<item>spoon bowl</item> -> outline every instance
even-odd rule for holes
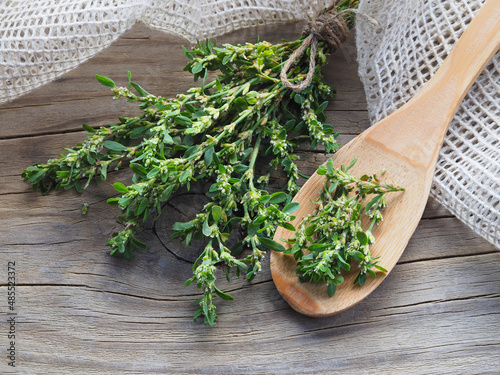
[[[277,252],[271,252],[271,269],[273,280],[282,297],[297,311],[308,316],[319,317],[329,316],[346,310],[364,299],[384,280],[400,258],[420,220],[427,201],[440,149],[450,123],[464,97],[478,76],[500,47],[500,0],[487,0],[436,73],[414,97],[398,110],[365,131],[339,150],[332,158],[336,168],[349,164],[357,157],[357,162],[349,172],[356,176],[378,173],[384,168],[385,172],[382,180],[405,188],[404,192],[386,194],[388,204],[383,222],[372,231],[376,241],[370,249],[372,255],[379,258],[380,263],[388,272],[379,274],[376,278],[368,277],[364,286],[353,285],[356,270],[344,274],[345,282],[338,286],[334,297],[328,297],[325,285],[317,283],[302,283],[295,274],[296,262],[292,256]],[[315,173],[304,185],[293,200],[301,205],[292,224],[296,226],[303,217],[313,212],[315,204],[311,202],[318,199],[326,177]],[[279,227],[273,239],[288,246],[282,239],[287,240],[294,236],[294,232]]]

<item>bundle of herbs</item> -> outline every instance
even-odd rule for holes
[[[193,266],[193,276],[185,284],[194,283],[204,292],[194,319],[203,316],[206,324],[214,325],[217,317],[214,302],[216,296],[229,301],[233,298],[216,287],[216,265],[226,266],[228,279],[232,269],[252,280],[261,269],[261,263],[266,249],[283,251],[284,247],[271,239],[277,226],[295,230],[290,223],[299,204],[290,201],[298,190],[297,181],[301,175],[296,164],[298,144],[307,140],[313,150],[320,143],[328,154],[338,149],[333,126],[326,123],[324,110],[334,90],[322,81],[321,69],[331,51],[331,45],[321,40],[314,47],[316,64],[309,85],[298,93],[280,81],[280,73],[286,61],[305,41],[305,35],[294,41],[275,44],[264,42],[219,46],[209,41],[200,42],[190,51],[184,48],[188,62],[184,70],[191,72],[200,84],[171,99],[152,95],[132,80],[129,71],[127,87],[118,87],[111,78],[95,75],[98,81],[111,89],[115,99],[123,98],[130,102],[138,102],[143,114],[132,117],[120,117],[119,122],[98,128],[82,125],[88,134],[88,139],[66,150],[61,156],[26,168],[21,176],[44,194],[53,189],[75,189],[80,192],[95,178],[106,180],[109,171],[128,165],[133,174],[131,183],[115,182],[114,187],[122,196],[109,198],[108,203],[118,205],[123,213],[119,219],[124,227],[107,242],[112,254],[130,258],[134,249],[145,250],[146,245],[135,237],[141,223],[154,214],[159,215],[165,202],[179,189],[189,189],[193,181],[206,181],[210,187],[206,193],[209,201],[191,221],[174,223],[173,229],[176,236],[189,245],[193,239],[203,237],[207,239],[206,245]],[[297,57],[288,75],[291,85],[304,81],[310,68],[310,49],[301,57]],[[282,190],[272,193],[268,191],[271,169],[281,169],[288,180]],[[241,241],[228,249],[227,238],[235,229],[244,233]],[[343,0],[334,7],[337,11],[356,8],[358,1]],[[342,13],[348,25],[353,26],[352,13]],[[219,71],[218,77],[207,84],[208,76],[211,71]],[[269,168],[256,168],[262,162],[269,163]]]
[[[331,158],[326,163],[318,168],[317,173],[325,176],[325,181],[318,200],[314,202],[317,206],[312,213],[303,217],[298,225],[294,237],[286,241],[290,246],[284,250],[285,254],[294,256],[297,261],[296,274],[303,282],[321,282],[327,285],[327,293],[331,298],[335,293],[338,285],[344,282],[343,273],[351,271],[352,264],[356,264],[358,272],[353,284],[365,285],[367,274],[376,278],[376,271],[387,272],[370,253],[370,246],[376,242],[372,232],[373,228],[383,220],[382,211],[387,205],[386,194],[391,192],[404,191],[404,189],[391,183],[382,183],[377,175],[364,175],[358,178],[349,172],[358,160],[354,160],[347,167],[343,165],[339,168],[335,168]],[[368,229],[363,229],[362,220],[365,216],[370,222]]]

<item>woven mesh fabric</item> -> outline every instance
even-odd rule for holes
[[[9,101],[60,76],[95,55],[108,46],[137,21],[141,21],[156,29],[182,36],[191,41],[212,37],[234,30],[266,23],[305,19],[331,3],[327,0],[281,0],[42,0],[4,0],[0,5],[0,103]],[[377,20],[380,26],[376,28],[362,16],[358,18],[357,35],[359,71],[365,87],[371,121],[376,122],[398,108],[416,93],[440,65],[483,2],[482,0],[361,0],[360,12]],[[489,241],[500,248],[500,98],[500,55],[497,54],[467,95],[452,123],[440,155],[431,194],[460,219]]]
[[[378,21],[379,27],[375,28],[362,17],[358,17],[357,35],[359,71],[365,87],[370,117],[372,124],[389,115],[411,98],[436,71],[479,9],[484,1],[478,0],[455,1],[435,0],[420,1],[410,0],[364,0],[360,6],[360,12],[369,15]],[[486,239],[500,249],[500,53],[497,53],[466,96],[451,124],[441,151],[431,190],[431,194],[461,220]]]
[[[8,0],[0,2],[0,103],[9,101],[31,90],[51,81],[95,55],[108,46],[137,21],[141,21],[156,29],[182,36],[192,42],[209,37],[213,37],[234,30],[261,24],[306,19],[327,6],[328,0],[314,0],[305,2],[293,0],[274,1],[270,0],[57,0]]]

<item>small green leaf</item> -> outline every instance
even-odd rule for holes
[[[338,181],[336,181],[328,187],[328,191],[330,194],[334,193],[337,188],[338,184]]]
[[[352,255],[353,258],[357,261],[361,261],[365,259],[365,257],[362,252],[356,251],[352,251],[351,255]]]
[[[362,273],[364,274],[358,274],[357,281],[357,283],[361,286],[363,286],[365,284],[366,280],[366,274]]]
[[[140,200],[140,204],[139,205],[135,211],[134,214],[137,216],[141,215],[145,210],[149,203],[147,198],[144,198]]]
[[[308,237],[309,236],[313,235],[315,230],[315,226],[313,225],[308,226],[305,230],[305,233]]]
[[[69,177],[70,173],[70,171],[56,171],[56,174],[60,177],[65,179]]]
[[[74,186],[77,192],[80,193],[82,192],[82,188],[80,180],[76,180],[78,181],[75,181]],[[89,184],[92,177],[92,175],[90,175],[88,180],[85,186],[86,189],[88,185]]]
[[[176,231],[184,231],[189,229],[193,227],[194,223],[190,221],[188,222],[175,222],[172,227],[173,230]]]
[[[236,257],[240,255],[244,248],[243,241],[239,241],[231,247],[230,252],[232,256]]]
[[[237,109],[239,111],[243,111],[248,108],[248,104],[246,101],[246,100],[241,97],[237,97],[234,101],[233,103]]]
[[[159,198],[161,202],[169,201],[168,200],[174,190],[175,186],[173,185],[169,185],[162,193]]]
[[[222,213],[222,209],[220,206],[216,205],[214,206],[213,206],[211,211],[212,215],[213,218],[215,222],[218,222],[220,220]]]
[[[326,167],[324,165],[320,165],[318,168],[317,173],[320,175],[326,175],[327,171]]]
[[[364,246],[368,244],[368,237],[365,232],[364,232],[361,231],[356,234],[356,237],[363,246],[364,244]]]
[[[106,180],[107,176],[107,169],[109,164],[105,164],[103,165],[102,165],[100,170],[101,178],[102,180]]]
[[[365,210],[368,211],[371,209],[374,204],[378,202],[383,195],[382,194],[378,194],[367,204]]]
[[[179,124],[187,127],[192,125],[192,121],[188,117],[181,115],[179,115],[174,117],[175,122]],[[187,136],[185,138],[184,144],[185,144],[189,146],[193,144],[190,142],[186,142],[186,138],[190,139],[192,139]]]
[[[185,135],[183,139],[183,144],[186,146],[193,146],[194,144],[194,137],[190,135]],[[181,116],[177,116],[176,119],[178,118],[182,118],[185,119],[181,121],[184,121],[187,119],[189,121],[190,121],[187,117]],[[186,125],[187,126],[191,125],[190,124],[190,123]]]
[[[353,167],[357,161],[357,158],[356,158],[354,159],[353,159],[351,163],[347,166],[346,171],[347,171]]]
[[[88,205],[87,203],[83,203],[82,208],[82,214],[85,215],[88,211]]]
[[[302,95],[298,94],[295,94],[294,99],[294,101],[298,104],[302,104],[305,100],[305,99]]]
[[[288,196],[286,193],[282,192],[277,192],[272,194],[271,193],[270,199],[268,203],[273,204],[277,204],[285,202],[287,200]]]
[[[222,91],[223,89],[222,85],[219,79],[216,79],[216,87],[218,91]]]
[[[335,171],[335,170],[332,159],[329,159],[326,164],[327,172],[331,175],[333,175]],[[343,168],[343,165],[342,166]]]
[[[329,284],[328,285],[327,289],[328,295],[329,297],[333,297],[336,292],[336,285],[332,283],[331,283]]]
[[[82,126],[84,130],[85,130],[89,133],[95,133],[97,130],[90,126],[84,123]]]
[[[108,150],[117,151],[123,151],[127,149],[129,147],[127,147],[122,144],[115,141],[106,140],[103,144]]]
[[[242,164],[238,164],[233,167],[235,172],[240,174],[243,173],[249,169],[248,165]]]
[[[262,195],[259,199],[258,197],[258,201],[264,204],[268,203],[271,197],[269,196],[271,195]]]
[[[190,175],[190,171],[188,170],[184,170],[186,171],[183,171],[181,175],[179,177],[179,181],[181,184],[185,182],[185,180],[186,182],[188,178]]]
[[[346,263],[345,260],[343,260],[339,255],[339,264],[341,268],[347,271],[350,271],[351,266],[349,265],[351,264]]]
[[[139,194],[140,195],[144,194],[145,187],[144,185],[132,184],[132,186],[133,190],[137,191]]]
[[[255,218],[252,222],[253,225],[258,226],[263,223],[266,219],[266,216],[262,215],[263,216],[259,216]]]
[[[187,59],[192,60],[193,58],[184,45],[183,47],[182,45],[182,49],[184,53],[184,55],[185,55]]]
[[[212,231],[209,225],[207,220],[205,220],[203,224],[202,231],[204,236],[210,236],[212,233]]]
[[[132,82],[130,82],[130,84],[138,93],[141,97],[146,97],[150,95],[152,95],[147,92],[141,86],[136,83]]]
[[[339,285],[344,282],[344,277],[340,275],[338,275],[334,278],[333,282],[335,285]]]
[[[374,265],[375,268],[382,272],[387,273],[388,271],[386,269],[379,265]]]
[[[231,58],[233,56],[229,55],[225,55],[222,61],[223,66],[224,65],[228,65],[227,64]]]
[[[191,71],[192,74],[196,74],[201,72],[203,69],[203,65],[202,63],[198,63],[194,65]]]
[[[148,129],[145,127],[138,127],[131,131],[130,136],[131,139],[136,139],[140,138],[145,134]]]
[[[115,190],[121,193],[128,193],[129,190],[128,189],[124,184],[120,182],[115,182],[113,186],[114,186]]]
[[[277,242],[271,239],[264,237],[259,237],[259,240],[263,246],[271,250],[279,252],[283,252],[285,251],[285,247]]]
[[[214,152],[214,147],[210,147],[205,151],[204,155],[204,159],[205,163],[206,166],[210,166],[212,164]]]
[[[285,213],[289,214],[293,213],[299,209],[300,204],[297,202],[292,202],[288,204],[283,208],[283,213]]]
[[[329,103],[328,101],[324,101],[315,111],[315,114],[319,114],[319,113],[323,112],[323,111],[327,106]]]
[[[110,88],[116,88],[116,83],[115,85],[114,81],[107,77],[99,75],[96,74],[95,76],[98,81],[99,82],[103,85]]]
[[[118,199],[118,204],[121,208],[125,209],[129,204],[131,199],[130,197],[122,197]]]
[[[33,185],[37,184],[39,182],[45,177],[46,171],[44,170],[39,170],[37,173],[33,174],[30,178],[30,183]]]
[[[148,172],[148,170],[143,166],[139,164],[130,164],[130,169],[135,173],[140,176],[147,176]]]
[[[315,243],[308,247],[308,250],[318,252],[319,250],[319,252],[331,246],[330,245],[330,244],[319,243]]]
[[[231,295],[228,294],[223,292],[214,285],[214,289],[217,296],[222,299],[230,301],[234,299]]]
[[[294,231],[296,230],[294,226],[290,223],[288,222],[284,222],[286,223],[282,223],[278,225],[290,231]]]
[[[113,205],[117,205],[119,200],[121,199],[119,198],[109,198],[107,201],[108,204]]]

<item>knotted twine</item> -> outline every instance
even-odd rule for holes
[[[283,67],[280,76],[282,83],[287,87],[297,92],[299,92],[306,88],[311,83],[315,68],[315,57],[317,49],[317,45],[319,41],[325,41],[332,47],[332,53],[336,51],[348,38],[350,30],[342,16],[345,11],[354,11],[349,9],[343,11],[339,13],[335,11],[336,3],[320,13],[311,21],[307,24],[303,31],[303,35],[308,35],[299,48],[294,51]],[[310,54],[309,69],[305,79],[299,84],[294,85],[287,79],[287,74],[292,64],[299,59],[310,45]]]

